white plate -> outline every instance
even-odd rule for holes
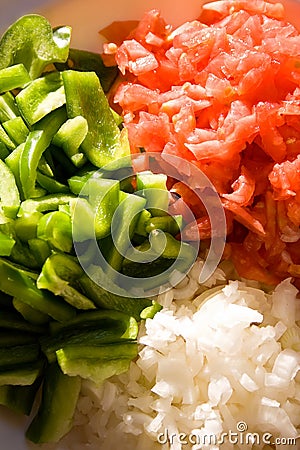
[[[36,12],[44,14],[50,21],[53,26],[65,24],[72,26],[72,46],[95,51],[99,50],[101,46],[101,41],[98,35],[98,31],[115,20],[138,19],[147,9],[159,8],[165,19],[177,25],[187,20],[192,20],[199,16],[201,1],[197,0],[146,0],[142,1],[132,0],[58,0],[54,1],[44,0],[0,0],[0,31],[4,30],[6,26],[25,13]],[[31,450],[35,447],[25,442],[24,433],[26,426],[26,419],[15,415],[5,408],[0,407],[0,450]],[[287,19],[300,28],[300,0],[285,0]]]

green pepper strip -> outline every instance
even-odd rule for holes
[[[17,64],[0,70],[0,93],[1,93],[22,87],[31,80],[29,75],[26,69],[23,64]]]
[[[5,94],[0,95],[0,122],[2,123],[6,121],[14,118],[20,115],[18,109],[16,105],[14,96],[10,92],[6,92]]]
[[[53,247],[63,252],[70,253],[72,249],[73,244],[72,235],[72,230],[71,217],[67,214],[61,211],[54,211],[43,215],[40,219],[37,226],[37,237],[46,241]]]
[[[83,272],[80,265],[69,256],[62,254],[52,254],[46,261],[38,278],[37,283],[38,288],[43,289],[47,289],[57,295],[62,296],[65,300],[67,302],[78,309],[96,309],[95,304],[88,298],[75,289],[72,285],[76,283]]]
[[[64,107],[53,112],[42,120],[37,125],[37,129],[29,133],[19,161],[20,167],[20,177],[23,193],[25,198],[29,198],[33,196],[35,191],[35,186],[37,174],[37,169],[39,161],[43,153],[48,147],[54,135],[65,120],[66,117]]]
[[[15,178],[12,172],[6,164],[0,159],[0,200],[1,198],[0,204],[5,215],[10,218],[15,218],[17,214],[20,205],[20,201],[19,192],[16,183]]]
[[[70,320],[75,314],[75,310],[61,299],[57,298],[51,294],[38,289],[33,279],[25,274],[21,269],[5,260],[0,258],[0,271],[1,275],[0,284],[0,289],[7,294],[22,299],[22,301],[37,310],[47,314],[56,320],[61,321]]]
[[[71,34],[70,27],[63,26],[53,31],[51,25],[47,19],[37,14],[30,14],[22,17],[11,25],[6,31],[2,37],[0,43],[0,69],[2,69],[22,62],[30,74],[31,80],[40,76],[46,66],[55,62],[65,62],[68,57]]]
[[[37,199],[28,199],[22,202],[19,209],[18,213],[18,217],[22,217],[25,216],[30,215],[35,212],[42,212],[57,210],[60,205],[68,204],[71,200],[75,198],[74,195],[69,194],[57,194],[55,195],[49,195],[41,197]]]
[[[83,116],[87,120],[88,126],[88,133],[81,145],[82,150],[90,161],[97,167],[102,167],[112,163],[111,170],[128,164],[127,159],[122,157],[131,155],[126,132],[121,133],[115,121],[97,75],[93,72],[64,71],[62,75],[64,83],[66,96],[66,102],[68,117],[73,118],[79,115]],[[119,163],[118,158],[122,158]]]
[[[3,123],[3,127],[5,130],[10,139],[17,145],[19,145],[23,143],[26,139],[29,133],[29,130],[20,116],[11,119]]]
[[[4,144],[9,150],[14,150],[16,147],[15,143],[13,142],[7,134],[1,124],[0,127],[0,142]]]
[[[78,151],[81,144],[85,138],[88,132],[88,127],[87,120],[83,117],[79,115],[71,119],[68,119],[60,128],[54,137],[52,143],[57,146],[62,148],[67,156],[68,156],[76,167],[81,167],[86,161],[85,156],[79,151]]]
[[[6,146],[3,142],[0,142],[0,159],[3,160],[9,155],[9,152]]]
[[[52,72],[31,82],[23,89],[20,92],[15,99],[20,112],[22,116],[29,125],[32,125],[40,120],[52,111],[64,105],[65,103],[65,94],[61,74],[57,72]]]

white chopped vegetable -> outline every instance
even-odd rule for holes
[[[101,389],[85,383],[84,391],[93,401],[80,400],[76,421],[86,438],[79,437],[72,433],[78,442],[83,442],[82,447],[100,450],[115,450],[115,442],[122,443],[123,450],[233,450],[238,447],[227,441],[219,447],[217,440],[223,433],[236,432],[238,424],[244,424],[247,433],[269,433],[274,437],[295,438],[299,432],[300,402],[300,354],[297,350],[299,342],[299,324],[295,321],[296,301],[296,290],[289,279],[280,284],[272,294],[267,294],[254,285],[249,286],[244,282],[233,281],[224,286],[216,286],[206,291],[197,282],[202,265],[196,263],[185,280],[169,292],[159,294],[164,308],[140,327],[139,342],[140,348],[137,360],[132,362],[128,372],[106,381]],[[252,448],[265,450],[264,443],[257,444],[253,438],[253,443],[247,446],[247,450]],[[203,438],[214,437],[216,441],[203,446]],[[215,282],[223,282],[219,272],[214,278]],[[80,419],[83,414],[90,414],[89,420]],[[190,301],[190,291],[194,291],[194,299]],[[75,443],[69,450],[76,448]]]

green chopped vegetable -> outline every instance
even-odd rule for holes
[[[0,43],[0,69],[6,68],[16,64],[24,64],[32,80],[39,77],[47,65],[56,62],[65,62],[68,57],[71,34],[71,28],[66,26],[57,28],[56,30],[52,30],[51,26],[47,19],[39,15],[33,14],[23,16],[9,27],[2,37]]]
[[[20,203],[20,198],[16,183],[15,178],[12,172],[6,164],[0,159],[0,206],[4,213],[7,217],[12,218],[16,217]]]
[[[138,352],[137,339],[140,321],[154,316],[162,307],[151,297],[137,297],[119,281],[127,275],[137,277],[146,270],[150,275],[153,267],[145,256],[150,254],[155,260],[155,270],[158,274],[178,258],[185,269],[194,251],[188,244],[181,245],[174,237],[181,230],[182,216],[168,216],[169,196],[164,175],[150,172],[134,173],[131,163],[128,137],[120,116],[111,108],[105,95],[117,75],[117,67],[106,68],[100,55],[69,48],[71,29],[65,25],[52,30],[50,23],[42,16],[31,14],[21,18],[9,27],[0,40],[0,404],[29,415],[36,400],[38,408],[25,436],[34,443],[57,442],[70,430],[83,377],[99,384],[109,377],[126,371]],[[166,232],[166,244],[161,255],[161,232]],[[131,261],[131,252],[141,255],[140,261]],[[99,253],[106,264],[99,264]],[[41,400],[37,392],[42,384]]]
[[[40,120],[52,111],[60,107],[65,104],[65,96],[61,74],[57,72],[51,72],[44,76],[35,80],[30,83],[17,95],[15,99],[21,115],[24,118],[28,125],[32,125]]]
[[[82,71],[95,72],[97,75],[101,83],[101,85],[105,93],[108,92],[118,74],[117,66],[108,67],[104,65],[102,58],[100,54],[84,50],[70,48],[69,55],[67,60],[65,64],[59,63],[55,63],[56,68],[61,71],[70,69],[75,70]]]
[[[94,72],[78,72],[69,70],[62,73],[65,88],[67,113],[69,118],[73,118],[79,115],[83,116],[87,120],[88,128],[88,132],[84,140],[81,145],[82,150],[90,162],[99,168],[109,165],[114,169],[128,164],[124,158],[130,154],[129,144],[125,132],[120,132],[109,107],[109,105],[98,78]]]
[[[38,412],[29,427],[26,433],[26,437],[35,443],[57,442],[71,429],[76,406],[80,391],[81,385],[81,379],[78,377],[70,377],[63,374],[55,362],[47,368],[43,386],[42,399]]]
[[[26,69],[23,64],[17,64],[0,70],[0,93],[12,90],[23,86],[30,81],[30,77]]]
[[[25,124],[24,121],[21,116],[17,116],[4,122],[3,123],[2,125],[10,139],[17,145],[19,145],[23,143],[26,139],[29,133],[29,130]]]

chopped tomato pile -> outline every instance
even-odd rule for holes
[[[106,45],[106,52],[113,52],[123,78],[115,93],[114,102],[122,108],[125,126],[128,130],[132,152],[146,151],[179,156],[193,163],[207,175],[219,194],[226,212],[228,230],[226,256],[232,260],[240,276],[271,284],[276,283],[289,275],[299,281],[300,272],[300,35],[296,28],[286,21],[283,5],[260,0],[221,0],[206,4],[199,19],[188,22],[174,29],[166,23],[157,10],[149,11],[120,46]],[[211,231],[207,214],[195,195],[182,183],[176,182],[172,187],[191,207],[197,219],[197,230],[189,225],[183,232],[192,240],[199,230],[202,239],[209,239]]]

